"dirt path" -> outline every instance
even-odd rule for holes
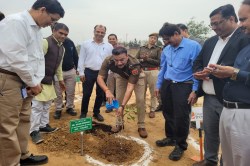
[[[199,155],[199,151],[198,151],[191,145],[189,145],[188,150],[184,154],[181,160],[175,162],[168,159],[168,156],[174,147],[164,147],[160,148],[155,145],[156,140],[164,138],[165,134],[164,133],[164,119],[161,112],[157,112],[155,119],[151,119],[148,117],[149,107],[148,109],[149,99],[149,94],[147,97],[147,113],[145,121],[146,123],[146,128],[149,135],[147,139],[142,139],[147,142],[153,150],[152,156],[153,158],[148,165],[151,166],[161,166],[165,165],[170,166],[190,166],[195,162],[190,158],[196,155]],[[35,154],[45,154],[49,156],[49,161],[48,166],[55,166],[59,165],[68,166],[79,165],[90,166],[94,165],[87,162],[86,158],[79,153],[69,153],[66,149],[55,152],[51,152],[45,151],[40,147],[43,145],[35,145],[30,141],[29,147],[31,152]],[[80,98],[81,94],[80,89],[81,85],[79,85],[79,90],[77,84],[76,92],[76,96],[75,109],[78,113],[77,117],[72,117],[67,114],[63,111],[61,119],[56,121],[53,119],[54,107],[51,108],[51,112],[50,116],[51,124],[52,126],[61,127],[60,125],[69,123],[69,120],[78,119],[80,114],[80,107],[81,103]],[[137,120],[133,121],[134,120],[127,120],[125,117],[125,128],[121,135],[128,136],[132,136],[141,139],[138,134],[137,129]],[[106,124],[113,125],[115,122],[115,112],[109,113],[105,113],[105,107],[101,107],[101,113],[105,119],[104,123]],[[190,136],[197,140],[198,140],[197,130],[190,129]],[[92,112],[94,100],[92,94],[88,116],[92,116]],[[135,101],[133,96],[129,104],[133,104]],[[63,138],[67,141],[72,141],[67,138]]]

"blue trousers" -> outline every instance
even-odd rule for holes
[[[96,115],[100,113],[100,108],[104,97],[104,93],[100,86],[97,84],[97,80],[98,72],[100,71],[96,71],[86,68],[84,74],[85,72],[85,80],[83,84],[83,95],[81,109],[81,114],[87,114],[88,110],[89,102],[93,89],[95,82],[96,84],[96,95],[93,112],[95,116]]]

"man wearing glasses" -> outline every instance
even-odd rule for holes
[[[218,161],[218,152],[220,143],[219,132],[219,123],[220,117],[223,107],[222,91],[226,81],[223,79],[217,78],[211,75],[207,75],[207,72],[204,71],[204,68],[208,66],[208,64],[219,64],[223,65],[232,66],[239,51],[243,48],[248,44],[248,40],[246,36],[243,32],[239,29],[237,24],[238,20],[232,5],[228,4],[215,9],[210,15],[210,27],[215,31],[216,35],[206,40],[200,53],[194,63],[193,69],[195,78],[203,81],[201,83],[201,87],[198,92],[198,95],[204,95],[203,110],[203,121],[205,136],[204,146],[205,154],[205,160],[194,164],[194,166],[217,165]]]
[[[63,17],[65,12],[60,3],[56,0],[37,0],[29,11],[26,11],[8,16],[0,22],[0,104],[0,166],[21,165],[39,165],[48,162],[48,157],[43,155],[39,156],[32,155],[28,150],[28,144],[30,123],[31,101],[34,95],[35,96],[42,92],[41,81],[45,74],[45,67],[44,56],[42,48],[42,35],[40,29],[47,26],[51,25],[53,21],[56,21]]]

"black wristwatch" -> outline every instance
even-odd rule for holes
[[[196,90],[192,90],[192,93],[193,91],[196,95],[197,93],[197,91]]]

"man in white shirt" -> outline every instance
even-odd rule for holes
[[[45,72],[44,56],[42,48],[42,40],[41,27],[46,27],[63,17],[65,12],[60,3],[56,0],[37,0],[29,11],[25,11],[21,13],[10,15],[0,22],[0,104],[0,166],[19,165],[38,165],[48,162],[48,156],[33,156],[28,150],[28,145],[30,121],[31,101],[33,97],[39,94],[42,90],[40,83],[44,76]]]
[[[222,91],[225,84],[227,80],[217,78],[211,75],[207,75],[204,69],[209,64],[219,64],[223,65],[232,66],[239,51],[243,48],[248,44],[248,39],[244,33],[239,29],[237,24],[238,20],[232,5],[228,4],[220,7],[214,10],[210,15],[210,22],[211,28],[215,31],[216,35],[206,40],[199,55],[195,61],[193,66],[194,74],[196,79],[202,80],[202,88],[204,97],[203,108],[203,125],[205,134],[204,145],[205,154],[203,159],[206,159],[194,164],[193,166],[203,166],[207,165],[216,166],[218,162],[218,154],[220,142],[219,133],[219,125],[220,117],[223,107],[223,102]],[[200,95],[199,91],[197,95]]]
[[[106,33],[106,27],[102,25],[96,25],[94,28],[94,35],[93,39],[87,40],[82,43],[79,56],[78,66],[78,70],[80,78],[83,84],[83,95],[81,109],[81,113],[80,118],[85,118],[87,115],[89,102],[93,87],[97,80],[98,73],[101,67],[102,63],[107,56],[112,55],[112,49],[113,49],[112,45],[107,42],[104,42],[103,39]],[[93,117],[99,121],[104,121],[104,119],[100,113],[100,109],[103,99],[104,93],[98,84],[96,84],[96,97],[93,112]]]

